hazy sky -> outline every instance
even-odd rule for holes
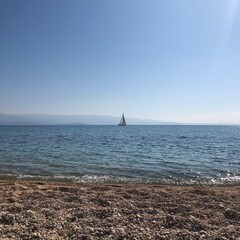
[[[238,0],[123,0],[75,0],[41,0],[37,1],[27,0],[0,0],[0,112],[5,113],[87,114],[95,114],[120,116],[123,111],[127,117],[134,117],[187,122],[229,122],[240,123],[240,4]]]

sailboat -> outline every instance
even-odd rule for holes
[[[117,125],[120,126],[126,126],[126,121],[124,115],[123,113],[119,124]]]

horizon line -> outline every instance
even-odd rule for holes
[[[135,125],[141,126],[148,125],[156,126],[159,125],[232,125],[237,126],[235,125],[240,125],[240,122],[235,123],[233,122],[205,122],[190,122],[180,121],[152,119],[151,118],[131,117],[127,117],[127,119],[136,120],[149,121],[158,122],[160,123],[152,124],[127,124],[132,126]],[[8,115],[23,116],[33,115],[38,116],[36,115],[49,116],[65,116],[63,117],[72,116],[90,116],[95,117],[93,116],[100,117],[105,117],[120,118],[118,117],[122,115],[120,114],[119,116],[111,115],[91,114],[62,114],[36,113],[6,113],[0,112],[0,114],[4,115]],[[34,124],[36,123],[30,124],[1,124],[0,122],[1,127],[3,125],[31,125],[82,125],[97,125],[95,126],[102,125],[113,125],[114,127],[114,124],[90,124],[79,122],[68,122],[70,123],[62,124],[54,124],[56,123],[50,124]]]

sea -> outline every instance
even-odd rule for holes
[[[65,125],[63,126],[0,126],[0,179],[28,179],[66,181],[94,183],[152,183],[185,185],[192,184],[240,184],[240,126],[187,126],[183,125],[141,126],[128,126],[124,127],[112,126]]]

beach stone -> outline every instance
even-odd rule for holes
[[[100,210],[95,210],[95,212],[94,212],[96,217],[100,219],[104,219],[112,216],[112,211],[109,209],[98,209]]]
[[[175,216],[167,215],[165,222],[165,225],[163,225],[167,228],[171,228],[175,227],[182,228],[184,224],[182,220],[182,219],[179,218]]]
[[[224,214],[225,218],[226,218],[231,220],[240,221],[240,213],[236,211],[229,208],[225,210]]]
[[[12,197],[11,197],[7,199],[9,203],[15,203],[16,201],[16,199]]]
[[[16,213],[20,213],[23,209],[21,205],[16,203],[14,204],[12,206],[12,203],[8,210],[9,212]]]
[[[200,222],[196,221],[194,221],[191,225],[191,230],[195,232],[200,232],[201,230],[205,230],[205,228]]]
[[[59,191],[64,192],[69,192],[71,189],[67,187],[59,187],[59,189],[58,187]]]
[[[200,237],[201,240],[206,239],[207,239],[205,234],[202,234]]]
[[[95,230],[93,227],[87,227],[86,229],[90,232],[92,233],[96,231]]]
[[[220,208],[224,208],[224,204],[222,203],[220,203],[219,206]]]
[[[15,219],[14,215],[6,213],[2,213],[0,216],[0,224],[7,225],[14,225],[15,221]]]
[[[157,240],[166,240],[167,239],[165,235],[163,235],[157,234],[155,238]]]
[[[100,206],[107,207],[111,204],[110,203],[108,200],[101,198],[97,198],[93,199],[93,202],[98,205]]]
[[[117,228],[116,231],[118,235],[125,235],[126,233],[124,228]]]

